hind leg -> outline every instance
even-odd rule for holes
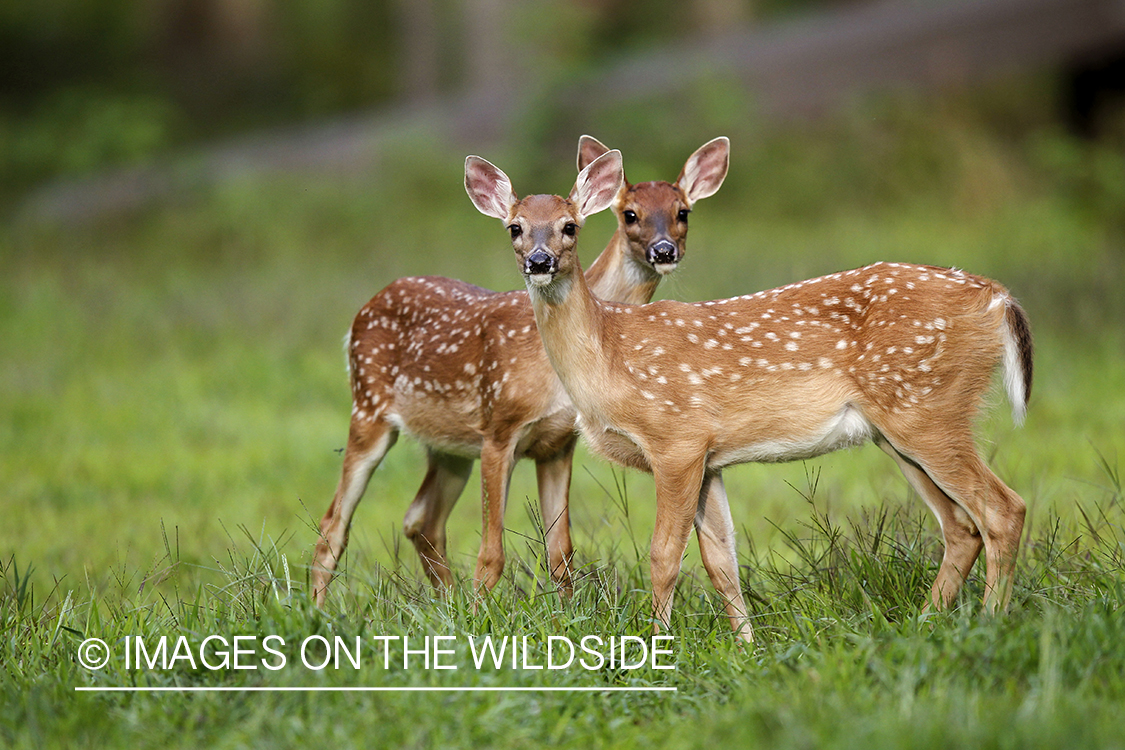
[[[432,449],[427,451],[428,469],[423,482],[404,519],[404,533],[413,543],[428,577],[434,588],[451,588],[453,581],[446,554],[446,522],[451,511],[467,483],[474,463],[473,459],[438,452]]]
[[[382,417],[375,417],[369,421],[353,417],[340,480],[333,500],[320,524],[319,537],[312,563],[312,593],[318,606],[323,606],[330,581],[347,544],[352,518],[372,473],[397,439],[398,431]]]
[[[982,533],[987,566],[984,600],[985,607],[992,612],[1006,610],[1011,596],[1014,573],[1026,512],[1026,505],[1022,498],[1003,483],[983,462],[973,449],[963,457],[963,468],[928,470],[935,483],[940,487],[964,509]]]
[[[946,516],[959,521],[948,531],[943,527],[951,562],[948,568],[942,563],[948,577],[935,582],[935,604],[946,604],[961,584],[951,579],[955,573],[961,581],[980,549],[973,544],[983,544],[987,564],[984,604],[991,611],[1006,609],[1010,597],[1013,575],[1027,507],[1021,497],[1005,485],[981,460],[972,443],[971,432],[966,429],[952,434],[947,429],[942,437],[943,450],[929,449],[922,440],[911,441],[912,452],[901,449],[906,443],[890,438],[895,452],[928,478],[935,488],[963,512],[980,535],[980,543],[974,543],[963,519],[958,518],[956,512],[945,510]],[[939,511],[945,507],[936,493],[930,492],[927,501],[937,498],[939,520],[945,521]],[[955,551],[950,554],[951,536]]]
[[[942,561],[931,591],[930,602],[925,606],[940,609],[947,608],[956,597],[983,547],[983,540],[977,527],[967,513],[943,492],[918,465],[902,456],[885,440],[877,440],[876,444],[894,459],[907,480],[931,510],[937,519],[943,535],[944,549]]]

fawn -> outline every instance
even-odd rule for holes
[[[351,520],[371,475],[402,431],[424,443],[429,468],[404,520],[404,533],[411,539],[432,584],[439,589],[453,584],[446,553],[446,519],[466,484],[475,458],[481,459],[483,531],[473,582],[478,588],[489,589],[500,579],[505,561],[502,543],[503,517],[511,471],[520,457],[534,459],[552,579],[564,595],[571,590],[568,497],[575,436],[575,411],[544,353],[526,291],[494,292],[444,277],[413,277],[393,281],[358,312],[345,343],[353,397],[353,410],[340,483],[322,522],[312,567],[312,590],[318,605],[323,605],[334,570],[346,546]],[[662,277],[675,269],[685,253],[688,214],[693,204],[720,189],[729,163],[729,140],[722,136],[703,145],[690,156],[676,182],[621,183],[613,196],[618,226],[607,247],[592,265],[587,278],[594,293],[633,305],[649,301]],[[577,162],[580,170],[610,150],[595,138],[581,137]]]
[[[753,638],[739,582],[733,526],[720,470],[735,463],[800,460],[871,441],[889,454],[938,519],[946,549],[927,606],[946,607],[957,594],[983,546],[986,558],[985,605],[992,609],[1007,607],[1025,513],[1025,502],[990,471],[974,449],[972,423],[999,365],[1017,424],[1023,420],[1032,381],[1032,345],[1027,315],[999,283],[957,270],[882,262],[737,298],[694,303],[663,301],[647,304],[603,302],[592,293],[575,252],[574,232],[588,214],[600,209],[622,179],[620,154],[610,151],[582,170],[568,200],[551,195],[516,198],[506,175],[487,161],[471,155],[466,161],[466,189],[477,209],[507,226],[547,356],[577,409],[580,432],[594,451],[616,463],[654,474],[657,514],[650,555],[655,627],[669,626],[674,587],[694,522],[706,571],[723,600],[733,629],[748,642]]]

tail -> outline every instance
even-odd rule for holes
[[[1009,296],[1005,301],[1005,325],[1002,332],[1004,346],[1003,367],[1005,388],[1012,406],[1014,422],[1019,426],[1023,423],[1032,386],[1033,374],[1033,347],[1029,321],[1025,312],[1015,299]]]
[[[349,329],[343,338],[343,345],[345,360],[345,367],[350,381],[352,374],[352,330],[350,327]]]

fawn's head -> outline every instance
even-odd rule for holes
[[[578,233],[588,216],[610,207],[623,182],[623,175],[620,151],[611,150],[595,159],[580,172],[572,190],[567,198],[551,195],[532,195],[520,200],[513,191],[509,178],[499,169],[480,157],[470,156],[466,159],[465,187],[475,206],[483,213],[503,221],[510,232],[517,260],[529,289],[547,287],[557,279],[569,277],[579,268],[575,250]]]
[[[703,145],[689,157],[675,183],[657,181],[632,184],[624,180],[613,206],[618,222],[618,228],[628,241],[629,259],[639,267],[662,276],[674,271],[684,256],[689,214],[694,203],[715,193],[723,183],[729,167],[729,139],[720,136]],[[579,140],[578,167],[580,171],[610,149],[592,136],[584,135]]]

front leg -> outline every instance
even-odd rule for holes
[[[577,438],[575,437],[557,454],[549,459],[538,461],[536,467],[542,521],[545,528],[545,538],[551,577],[562,597],[569,598],[573,592],[571,569],[573,550],[570,532],[569,509],[569,495],[573,458]]]
[[[501,577],[505,563],[505,555],[503,547],[503,520],[511,472],[514,465],[514,440],[502,441],[486,438],[482,445],[481,460],[482,492],[482,539],[474,576],[474,588],[479,594],[492,589]]]
[[[735,540],[735,533],[721,472],[708,472],[704,477],[695,518],[695,524],[702,560],[714,587],[722,598],[733,630],[745,641],[753,643],[753,635],[740,585]]]
[[[650,554],[650,566],[653,591],[653,608],[656,631],[669,628],[674,590],[698,506],[704,474],[705,454],[699,451],[697,460],[690,463],[652,463],[656,487],[657,514]]]

